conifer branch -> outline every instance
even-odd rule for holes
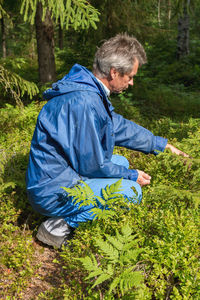
[[[35,84],[24,79],[17,74],[6,69],[1,65],[0,66],[0,84],[4,90],[6,92],[10,92],[12,96],[15,100],[18,106],[23,106],[21,99],[21,98],[26,92],[32,100],[33,95],[35,95],[39,92],[38,88]]]
[[[87,29],[91,26],[96,30],[96,24],[99,20],[99,14],[98,10],[93,7],[87,0],[56,0],[58,1],[50,0],[23,0],[21,6],[20,13],[24,15],[24,21],[28,21],[32,24],[34,23],[36,12],[38,2],[41,2],[43,9],[43,14],[42,19],[44,20],[46,13],[47,7],[51,12],[57,24],[59,19],[61,28],[66,28],[67,30],[70,26],[76,30],[80,28],[83,29]]]

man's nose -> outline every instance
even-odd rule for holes
[[[129,79],[129,85],[133,86],[134,83],[132,78],[130,81]]]

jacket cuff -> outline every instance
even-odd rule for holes
[[[130,176],[129,174],[128,179],[133,181],[137,181],[138,177],[138,171],[133,169],[132,170],[128,170],[130,171]]]
[[[168,139],[158,136],[155,136],[154,139],[154,148],[152,152],[151,153],[155,154],[153,155],[158,155],[160,151],[161,152],[163,152],[164,151],[168,141]]]

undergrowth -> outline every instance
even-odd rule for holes
[[[3,299],[19,299],[22,291],[27,285],[28,281],[38,267],[34,260],[34,251],[32,233],[29,226],[36,216],[30,207],[27,200],[25,188],[25,173],[27,166],[29,149],[38,110],[43,105],[37,105],[33,103],[24,109],[8,105],[0,111],[0,126],[1,130],[0,137],[0,225],[0,269],[1,273],[0,278],[0,298]]]
[[[151,185],[143,188],[143,199],[140,205],[127,202],[120,193],[120,181],[111,187],[107,187],[102,196],[98,200],[101,204],[101,210],[96,204],[96,199],[87,186],[74,190],[66,190],[78,196],[76,201],[81,201],[82,205],[92,202],[94,206],[93,212],[97,215],[98,219],[81,225],[75,232],[75,236],[69,243],[69,247],[60,252],[59,264],[63,263],[63,280],[58,288],[54,288],[38,295],[34,299],[143,299],[200,299],[200,257],[199,253],[200,227],[199,209],[200,199],[200,152],[199,148],[200,138],[200,118],[192,117],[190,109],[181,119],[178,115],[173,117],[168,114],[159,118],[156,111],[155,118],[147,119],[148,107],[145,116],[136,102],[133,107],[130,102],[124,102],[123,110],[125,115],[151,130],[157,135],[168,137],[170,142],[191,156],[188,158],[178,157],[167,151],[156,156],[148,155],[116,147],[114,153],[125,155],[129,160],[131,167],[141,169],[151,175],[152,179]],[[0,299],[22,299],[25,288],[37,272],[38,265],[34,260],[34,253],[33,240],[34,232],[41,221],[40,216],[34,213],[27,200],[25,189],[25,171],[27,166],[30,143],[38,113],[44,103],[33,103],[22,109],[8,105],[0,111],[0,212],[0,268],[1,272],[0,283]],[[122,108],[118,106],[119,113]]]

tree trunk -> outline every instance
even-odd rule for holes
[[[6,50],[6,35],[5,28],[4,19],[3,15],[1,19],[1,23],[2,39],[2,54],[3,58],[6,58],[7,55]]]
[[[168,0],[168,19],[169,29],[171,25],[171,0]]]
[[[58,35],[59,49],[61,49],[62,51],[63,47],[63,29],[61,28],[60,19],[59,22]]]
[[[177,47],[177,58],[179,59],[184,56],[189,54],[189,15],[188,15],[186,7],[184,9],[183,16],[180,17],[178,21],[178,28]]]
[[[112,26],[113,28],[112,23],[112,5],[111,0],[107,0],[106,3],[107,16],[106,14],[107,21],[106,19],[107,22],[106,31],[111,32],[112,32]]]
[[[158,24],[160,28],[161,25],[161,0],[158,0]]]
[[[37,5],[36,15],[35,19],[36,29],[37,49],[38,55],[39,75],[39,79],[41,83],[45,83],[51,81],[55,81],[56,79],[56,69],[55,65],[54,46],[54,33],[53,24],[50,11],[47,8],[46,15],[44,21],[42,21],[42,14],[43,10],[42,8],[42,4],[39,2]]]

